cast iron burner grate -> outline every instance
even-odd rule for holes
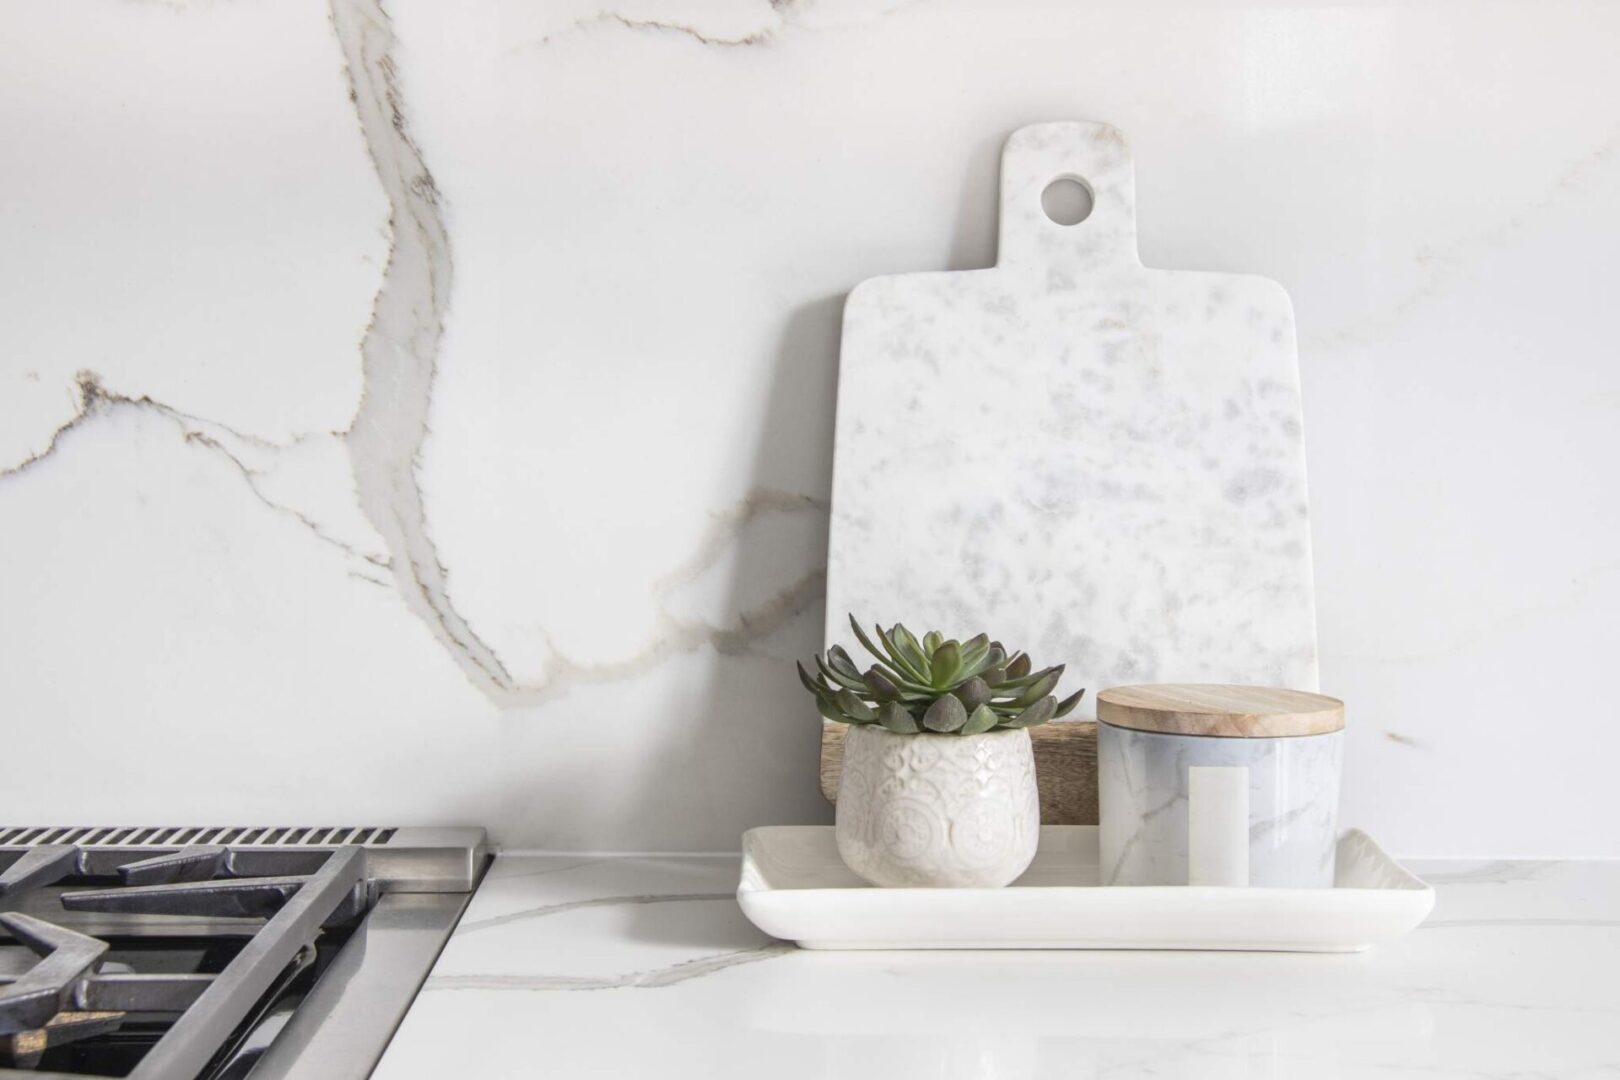
[[[486,864],[487,850],[482,829],[357,826],[260,826],[120,827],[0,825],[0,1078],[110,1076],[155,1080],[289,1080],[293,1075],[343,1078],[367,1076],[457,921]]]
[[[70,843],[54,843],[29,847],[0,872],[0,907],[12,908],[48,886],[75,881],[100,887],[64,890],[55,895],[63,912],[139,918],[148,930],[163,916],[263,921],[219,971],[149,973],[103,970],[110,941],[20,909],[0,912],[0,927],[39,959],[31,967],[0,979],[0,1063],[21,1071],[50,1065],[46,1058],[76,1059],[71,1045],[119,1033],[128,1021],[146,1026],[173,1017],[125,1075],[141,1080],[204,1076],[266,1004],[267,996],[313,962],[322,928],[353,925],[374,901],[374,889],[365,876],[365,848],[355,845],[300,856],[296,864],[216,844],[201,844],[130,860]]]

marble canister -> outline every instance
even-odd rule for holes
[[[1242,687],[1180,685],[1113,688],[1098,696],[1098,738],[1101,874],[1104,885],[1226,884],[1283,887],[1325,887],[1333,885],[1342,748],[1343,703],[1320,695]],[[1203,846],[1191,856],[1193,882],[1189,879],[1190,838]]]

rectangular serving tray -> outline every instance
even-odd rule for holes
[[[1338,841],[1335,884],[1333,888],[1101,887],[1096,826],[1043,826],[1037,858],[1023,876],[1005,889],[874,888],[843,865],[830,826],[771,826],[745,832],[738,900],[745,915],[764,932],[810,949],[1166,949],[1352,952],[1398,936],[1418,926],[1433,908],[1434,891],[1392,859],[1364,832],[1349,830]]]

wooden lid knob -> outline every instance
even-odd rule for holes
[[[1341,700],[1319,694],[1284,689],[1214,684],[1157,684],[1117,687],[1104,690],[1097,697],[1097,718],[1114,727],[1170,734],[1246,738],[1288,737],[1322,734],[1341,730],[1344,725],[1344,706]]]

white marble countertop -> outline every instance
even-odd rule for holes
[[[451,1077],[555,1077],[990,1078],[1016,1080],[1050,1077],[1414,1077],[1587,1078],[1620,1076],[1620,862],[1419,862],[1411,867],[1438,887],[1438,905],[1427,924],[1406,938],[1359,955],[1082,952],[861,953],[804,952],[767,938],[745,921],[733,900],[738,861],[731,857],[588,857],[510,855],[498,858],[375,1074],[379,1080]]]

